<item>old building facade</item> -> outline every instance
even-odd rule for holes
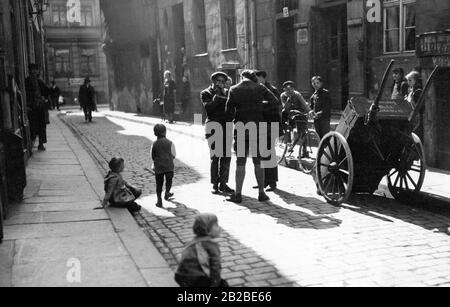
[[[2,220],[7,214],[8,205],[21,200],[23,196],[23,191],[26,185],[26,175],[25,171],[26,163],[31,154],[32,144],[30,137],[29,121],[27,115],[25,80],[28,75],[28,65],[32,63],[38,64],[45,74],[46,69],[44,55],[44,33],[42,24],[41,11],[44,7],[38,6],[44,1],[16,0],[1,0],[0,5],[0,242],[2,238]]]
[[[104,48],[107,57],[109,77],[110,101],[112,109],[131,112],[153,114],[153,109],[152,101],[160,94],[160,63],[156,37],[157,19],[156,1],[150,0],[133,0],[129,1],[117,0],[100,0],[101,7],[105,17],[105,25]]]
[[[102,47],[103,43],[102,16],[98,0],[50,0],[48,9],[44,16],[46,35],[46,54],[48,66],[48,82],[55,81],[65,98],[67,103],[71,104],[78,95],[79,88],[85,78],[89,77],[96,90],[98,103],[107,103],[109,99],[106,58]]]

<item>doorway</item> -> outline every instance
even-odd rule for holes
[[[287,81],[296,81],[297,77],[297,62],[296,41],[294,25],[295,23],[294,17],[290,17],[288,18],[284,18],[277,21],[277,71],[278,81],[280,85]]]
[[[445,69],[440,69],[435,79],[436,99],[437,129],[437,167],[441,169],[450,170],[450,88],[449,84],[450,76],[450,67]]]
[[[313,59],[316,74],[320,74],[325,78],[326,86],[329,90],[332,98],[333,106],[333,111],[342,111],[346,107],[349,97],[348,42],[347,15],[347,4],[317,9],[315,12],[316,17],[314,21],[318,34],[315,39],[315,45]]]

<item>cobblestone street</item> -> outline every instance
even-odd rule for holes
[[[356,196],[348,203],[340,207],[331,206],[316,195],[316,189],[312,178],[292,169],[280,167],[279,191],[269,194],[271,201],[264,203],[257,202],[257,191],[251,189],[255,182],[252,166],[249,160],[244,192],[246,197],[241,205],[227,203],[224,196],[211,195],[209,180],[209,150],[201,135],[197,137],[172,132],[169,125],[168,137],[176,144],[178,154],[173,191],[175,195],[174,201],[165,204],[165,209],[156,208],[155,183],[153,174],[149,170],[151,166],[150,148],[154,139],[152,126],[96,114],[93,124],[85,124],[82,115],[78,113],[69,113],[62,118],[81,138],[105,171],[108,160],[116,156],[124,157],[126,163],[125,178],[144,190],[144,196],[140,203],[146,209],[136,217],[139,224],[174,270],[183,247],[193,238],[191,227],[197,212],[208,212],[216,214],[224,231],[221,241],[223,261],[223,276],[233,286],[450,286],[450,238],[447,234],[450,218],[447,214],[439,214],[407,206],[392,200],[375,196]],[[234,188],[234,161],[229,185]]]

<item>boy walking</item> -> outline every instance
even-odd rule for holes
[[[165,126],[161,124],[159,124],[154,127],[154,132],[157,139],[152,148],[152,158],[154,165],[154,170],[156,178],[158,203],[155,205],[159,208],[163,207],[162,195],[164,183],[164,178],[166,182],[166,187],[165,200],[167,201],[175,195],[171,191],[174,175],[174,161],[176,157],[176,149],[174,144],[166,138],[167,130]]]

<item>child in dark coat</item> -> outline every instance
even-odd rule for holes
[[[157,190],[158,201],[156,207],[163,208],[162,194],[164,182],[164,178],[166,181],[166,188],[165,199],[166,201],[175,195],[171,191],[174,175],[174,161],[176,157],[176,149],[174,145],[171,141],[166,138],[167,130],[165,126],[161,124],[157,124],[154,129],[154,132],[157,139],[152,148],[152,158],[154,165],[153,169],[155,173],[156,178]]]
[[[109,205],[116,208],[124,208],[128,209],[132,213],[137,212],[141,210],[141,206],[134,202],[143,194],[140,190],[133,186],[129,184],[123,179],[121,174],[125,167],[123,159],[113,158],[109,164],[110,170],[105,179],[105,195],[104,199],[102,203],[102,207],[105,208]]]
[[[181,262],[175,276],[176,282],[182,287],[227,287],[227,282],[221,279],[221,254],[219,245],[216,241],[220,236],[220,229],[217,216],[210,214],[200,214],[196,219],[193,228],[196,237],[186,248],[182,255]]]

